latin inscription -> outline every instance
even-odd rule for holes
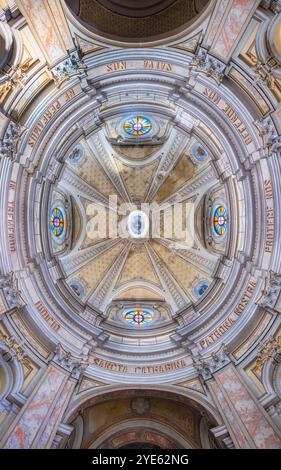
[[[203,94],[224,112],[226,116],[237,129],[243,139],[245,144],[248,145],[252,143],[252,139],[247,130],[243,122],[236,113],[231,106],[227,105],[218,94],[209,89],[210,88],[205,87]]]
[[[7,211],[7,220],[8,240],[9,248],[11,252],[15,252],[16,250],[15,226],[15,219],[14,202],[8,202]]]
[[[265,181],[264,179],[264,188],[266,200],[268,201],[268,204],[266,208],[266,230],[265,251],[269,253],[273,252],[272,251],[274,236],[275,216],[274,212],[274,208],[270,205],[269,200],[271,200],[272,205],[273,203],[272,197],[273,195],[272,188],[272,184],[270,179],[266,179]]]
[[[239,304],[235,308],[232,314],[230,314],[226,320],[208,336],[199,342],[201,348],[206,348],[215,342],[223,336],[232,326],[238,319],[247,306],[256,287],[256,282],[250,282],[245,293],[244,294]]]
[[[168,363],[156,365],[146,366],[141,366],[131,367],[126,365],[104,360],[97,358],[92,359],[92,363],[102,368],[113,371],[122,373],[145,374],[154,374],[165,373],[186,367],[186,364],[184,360],[180,360]]]
[[[41,315],[54,331],[58,331],[60,328],[60,326],[48,312],[48,311],[40,301],[38,301],[35,305]]]
[[[165,71],[172,72],[172,64],[170,63],[159,61],[149,60],[145,60],[137,64],[138,68],[142,68],[145,70],[152,70]],[[106,66],[106,72],[110,73],[119,71],[128,70],[130,64],[126,61],[121,61],[117,62],[111,63]]]
[[[75,95],[74,89],[70,89],[64,94],[62,98],[55,100],[49,108],[43,115],[34,128],[30,137],[28,141],[28,145],[32,148],[34,147],[38,139],[46,125],[52,118],[61,108],[63,104],[69,102]]]

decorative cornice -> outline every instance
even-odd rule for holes
[[[16,278],[14,273],[13,272],[9,274],[4,274],[0,275],[0,288],[3,292],[6,300],[10,309],[20,307],[22,304],[21,292],[19,290],[17,278]]]
[[[273,153],[271,152],[276,152],[280,157],[281,153],[281,137],[278,133],[271,117],[270,116],[266,117],[266,118],[256,122],[256,124],[258,127],[260,131],[261,136],[262,136],[265,148],[268,149],[269,154]]]
[[[224,74],[226,67],[224,63],[208,54],[207,50],[203,49],[204,48],[199,48],[198,52],[194,57],[191,64],[194,68],[207,74],[207,76],[214,78],[219,85],[224,78]]]
[[[86,67],[82,60],[81,50],[77,49],[71,52],[70,52],[68,57],[55,67],[51,71],[53,76],[56,84],[59,86],[64,80],[68,80],[74,75],[80,74],[85,71]]]
[[[273,13],[278,14],[281,10],[281,0],[262,0],[261,5],[263,8],[271,10]]]
[[[82,375],[87,368],[89,363],[82,358],[73,356],[70,352],[68,352],[63,348],[61,344],[58,344],[53,358],[53,362],[61,367],[71,374],[72,378],[79,379],[80,375]]]
[[[210,357],[206,358],[202,358],[197,356],[193,357],[193,365],[200,375],[204,381],[211,379],[216,372],[231,362],[231,360],[227,351],[226,347],[223,343],[220,348],[217,352],[212,353]]]
[[[28,363],[28,357],[21,346],[17,343],[16,339],[12,336],[8,336],[1,332],[0,333],[0,347],[1,355],[5,361],[9,362],[15,358],[21,363],[25,363],[24,364]]]
[[[274,309],[275,306],[280,294],[281,290],[281,274],[273,273],[271,271],[271,275],[266,288],[264,292],[264,294],[259,304],[263,307],[268,307]]]
[[[10,158],[13,162],[16,158],[17,154],[16,155],[17,149],[17,144],[22,130],[20,126],[16,123],[14,121],[10,121],[5,133],[3,139],[0,140],[0,157],[5,157]]]

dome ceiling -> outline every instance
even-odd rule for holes
[[[80,300],[90,304],[104,312],[112,300],[131,302],[142,300],[135,295],[141,288],[144,302],[164,302],[173,314],[179,309],[197,301],[199,297],[197,286],[204,281],[206,290],[211,284],[219,256],[205,247],[203,221],[204,207],[199,211],[206,195],[214,187],[225,201],[225,192],[214,172],[200,192],[192,189],[194,184],[210,171],[210,157],[204,147],[186,133],[173,129],[173,123],[160,116],[148,116],[152,132],[148,148],[141,140],[146,134],[126,138],[126,122],[123,126],[123,137],[118,135],[120,122],[124,124],[124,115],[118,119],[106,119],[102,129],[91,137],[77,141],[67,154],[65,166],[51,199],[51,206],[57,205],[59,209],[62,194],[72,202],[71,233],[67,234],[69,248],[59,256],[60,263],[66,275],[66,282],[77,294],[77,285],[81,284]],[[52,240],[54,254],[66,248],[60,243],[66,230],[58,230]],[[105,297],[101,299],[100,295],[106,285],[108,274],[116,267],[116,272]],[[155,134],[165,129],[164,144],[153,145]],[[179,211],[176,216],[175,201]],[[195,229],[195,225],[200,227],[200,233]],[[115,138],[118,145],[111,145]],[[118,225],[114,231],[115,220]]]
[[[83,25],[64,4],[61,12],[67,12],[58,25],[56,14],[49,20],[55,24],[51,47],[43,26],[37,26],[36,35],[39,44],[34,55],[28,25],[17,35],[8,24],[0,30],[7,48],[3,61],[6,72],[0,98],[4,108],[1,117],[1,224],[1,260],[3,272],[1,294],[8,313],[5,328],[21,332],[20,340],[28,342],[34,363],[47,361],[58,345],[64,350],[87,361],[87,377],[102,383],[181,383],[194,378],[201,394],[197,369],[217,351],[224,357],[224,343],[242,363],[249,348],[255,347],[255,334],[248,349],[245,345],[251,331],[264,331],[275,320],[269,306],[278,302],[270,287],[279,268],[280,252],[275,221],[280,213],[279,183],[276,178],[280,171],[280,106],[280,82],[276,41],[267,58],[268,38],[279,30],[275,23],[272,31],[265,23],[256,39],[256,31],[264,19],[263,12],[254,18],[245,41],[241,42],[242,33],[250,23],[255,6],[245,2],[229,4],[221,22],[215,17],[213,30],[204,19],[220,13],[205,2],[161,2],[162,11],[155,12],[149,25],[126,30],[128,24],[145,24],[146,18],[134,17],[130,23],[125,15],[116,13],[121,1],[81,1],[78,6]],[[156,47],[117,47],[115,42],[109,46],[108,35],[119,34],[130,42],[138,34],[138,45],[151,32],[157,37],[176,28],[184,35]],[[100,31],[104,31],[105,39],[85,27],[85,21],[95,25],[95,15],[102,11]],[[25,6],[33,5],[31,25],[41,25],[37,5],[26,1]],[[229,12],[233,21],[233,34],[225,40],[224,28]],[[264,88],[263,66],[266,62],[266,74],[273,63],[270,87]],[[157,1],[145,4],[148,9],[161,7]],[[175,208],[179,211],[174,224],[170,224]],[[184,28],[190,19],[192,32]],[[44,22],[49,17],[46,8]]]
[[[115,13],[126,16],[131,17],[141,17],[150,16],[158,13],[166,9],[172,5],[176,3],[177,0],[161,0],[163,1],[155,0],[145,0],[140,3],[136,2],[133,0],[97,0],[101,5]]]
[[[80,21],[94,32],[101,36],[127,42],[146,42],[157,39],[161,37],[174,34],[184,30],[194,21],[210,2],[209,0],[163,0],[165,1],[147,0],[140,3],[128,0],[123,1],[109,0],[67,0],[66,2],[70,9]]]

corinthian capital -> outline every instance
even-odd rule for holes
[[[79,379],[80,375],[85,371],[89,363],[82,358],[74,356],[69,352],[65,350],[61,344],[58,344],[57,348],[56,348],[54,357],[53,362],[70,373],[73,378]]]
[[[193,365],[194,367],[202,377],[204,381],[212,378],[214,373],[216,372],[231,362],[231,360],[227,351],[226,347],[223,343],[220,348],[217,352],[212,353],[210,357],[204,358],[197,356],[193,358]]]

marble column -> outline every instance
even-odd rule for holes
[[[0,448],[13,449],[19,448],[24,449],[35,448],[42,449],[51,447],[53,439],[56,433],[64,412],[68,404],[75,386],[80,375],[87,366],[85,362],[78,358],[75,358],[59,347],[52,362],[51,362],[22,409],[8,429],[1,441]]]
[[[281,434],[277,427],[267,412],[265,411],[227,355],[223,348],[218,353],[214,354],[209,358],[200,359],[195,361],[195,366],[204,380],[223,419],[233,442],[236,448],[247,449],[281,449]]]

